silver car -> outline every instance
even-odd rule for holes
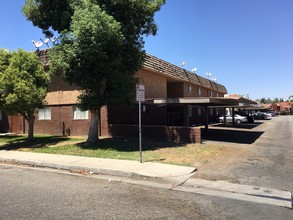
[[[245,122],[247,122],[247,117],[238,115],[239,114],[235,114],[234,117],[234,121],[238,124]],[[227,115],[226,118],[226,122],[228,123],[232,123],[233,117],[232,119],[232,115]],[[224,121],[224,116],[220,117],[219,116],[219,120],[222,124]]]

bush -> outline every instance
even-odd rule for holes
[[[285,111],[281,111],[280,115],[287,115],[287,112]]]

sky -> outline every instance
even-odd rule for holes
[[[207,72],[213,73],[209,78],[216,78],[217,82],[225,86],[230,94],[238,94],[246,96],[252,99],[269,98],[280,98],[287,99],[293,92],[293,0],[167,0],[166,4],[156,14],[155,19],[159,28],[156,36],[149,36],[145,38],[145,48],[146,52],[180,67],[181,62],[185,62],[184,68],[188,70],[197,67],[197,74],[206,77]],[[31,41],[44,39],[42,32],[23,16],[21,8],[26,0],[0,0],[0,48],[15,50],[19,48],[30,50],[35,49]]]

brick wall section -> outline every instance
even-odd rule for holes
[[[2,120],[0,120],[0,133],[11,133],[22,134],[23,132],[23,117],[18,115],[8,115],[3,112],[2,116]]]
[[[73,107],[71,106],[51,106],[51,120],[38,120],[38,114],[36,114],[35,127],[35,134],[42,134],[61,135],[82,136],[86,136],[88,133],[89,126],[90,124],[90,120],[74,120],[73,117]],[[25,128],[28,128],[27,124]],[[90,115],[89,113],[89,117],[90,119]]]
[[[9,132],[15,133],[18,134],[22,133],[22,117],[18,115],[11,115],[13,116],[9,116],[9,120],[10,118],[9,123],[10,123]]]
[[[108,123],[111,124],[123,124],[130,125],[132,124],[137,125],[138,123],[138,104],[133,104],[128,106],[126,105],[122,105],[108,106]],[[142,124],[153,125],[166,125],[167,121],[167,119],[166,106],[161,106],[159,107],[155,105],[148,105],[142,104],[142,114],[141,112],[142,120]]]
[[[142,136],[146,138],[150,137],[151,138],[163,139],[167,140],[174,141],[189,143],[201,143],[201,129],[198,127],[188,127],[166,126],[142,126]],[[136,125],[126,125],[110,124],[109,127],[110,135],[114,137],[119,137],[123,136],[128,137],[134,137],[138,136],[138,126]]]

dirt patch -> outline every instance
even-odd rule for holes
[[[221,151],[221,154],[219,154],[215,157],[211,158],[207,163],[199,163],[195,164],[198,170],[195,176],[196,178],[200,178],[212,180],[225,180],[229,179],[229,173],[228,171],[232,168],[234,168],[241,163],[245,162],[249,157],[251,154],[250,149],[249,151],[249,146],[245,145],[240,145],[242,146],[236,145],[230,145],[224,146],[225,145],[221,146],[226,150]]]
[[[212,159],[222,155],[226,148],[222,146],[214,145],[189,144],[181,147],[171,148],[165,148],[159,149],[154,151],[155,154],[159,155],[159,157],[165,163],[178,164],[197,167],[198,162],[199,163],[206,163]]]

